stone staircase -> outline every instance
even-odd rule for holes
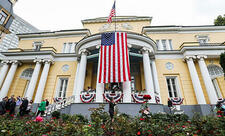
[[[52,104],[50,104],[50,105],[46,107],[46,115],[44,116],[48,116],[52,114],[51,113],[55,111],[59,111],[64,109],[74,103],[75,99],[75,98],[74,94],[73,96],[68,97],[65,99],[60,99]]]

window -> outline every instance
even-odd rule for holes
[[[64,43],[63,46],[62,53],[73,53],[76,51],[74,50],[75,48],[76,43],[68,42],[70,43]]]
[[[214,78],[225,75],[223,73],[223,69],[220,67],[216,65],[212,64],[211,64],[207,66],[208,72],[209,70],[209,76],[210,74],[211,78]]]
[[[166,40],[162,40],[162,44],[163,50],[167,50],[166,45]]]
[[[0,25],[3,25],[5,22],[8,16],[2,9],[0,12]]]
[[[57,89],[58,87],[58,89],[56,97],[63,98],[67,97],[66,96],[66,92],[68,84],[68,78],[59,78],[58,85]]]
[[[220,67],[216,65],[212,64],[211,64],[207,66],[207,68],[209,72],[210,77],[211,77],[214,88],[218,98],[222,98],[221,92],[216,78],[219,77],[223,76],[224,74],[223,73],[223,69]]]
[[[179,97],[180,97],[178,88],[177,77],[166,77],[167,86],[169,95],[170,98]]]
[[[33,69],[31,68],[27,68],[29,69],[24,70],[21,75],[20,78],[26,79],[29,80],[31,79],[33,73]]]
[[[212,82],[217,96],[217,98],[223,98],[221,94],[221,92],[217,81],[215,77],[213,80],[212,78]]]
[[[198,36],[200,35],[196,36],[198,41],[200,44],[200,45],[204,45],[205,44],[209,41],[209,37],[207,36]]]
[[[156,40],[156,44],[158,50],[159,48],[159,40]]]
[[[169,40],[169,44],[170,50],[173,50],[172,44],[172,40],[170,38]]]

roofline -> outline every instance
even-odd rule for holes
[[[90,30],[88,29],[75,29],[73,30],[65,30],[45,32],[28,33],[17,34],[17,35],[19,38],[20,39],[25,38],[29,38],[44,37],[53,37],[58,36],[73,35],[90,35]]]
[[[170,25],[168,26],[146,26],[142,28],[142,33],[151,32],[163,32],[167,31],[165,32],[175,31],[179,32],[180,31],[210,31],[221,30],[225,30],[225,26],[220,26],[210,25],[194,26],[180,26]]]
[[[117,22],[124,21],[144,21],[142,20],[151,21],[152,19],[152,17],[146,16],[117,16],[116,19]],[[81,24],[92,23],[107,23],[107,18],[109,17],[98,17],[100,18],[87,19],[80,21],[83,23]],[[112,17],[112,22],[115,21],[115,17]],[[124,18],[119,18],[122,17]]]

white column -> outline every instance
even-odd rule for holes
[[[158,95],[158,96],[160,99],[160,104],[161,102],[160,88],[158,78],[157,70],[156,67],[155,60],[152,60],[152,67],[154,82],[155,86],[155,90]]]
[[[79,79],[78,76],[80,64],[80,62],[78,62],[77,65],[77,67],[75,75],[74,84],[73,95],[76,95],[76,90],[78,89],[76,89],[78,85],[77,83]]]
[[[8,92],[10,87],[15,74],[16,70],[18,66],[18,63],[20,62],[16,61],[12,61],[12,64],[7,75],[3,85],[1,89],[0,96],[0,100],[6,96],[7,96]]]
[[[123,103],[131,103],[131,82],[129,81],[125,81],[127,82],[123,82]]]
[[[98,82],[97,80],[96,87],[96,102],[101,103],[103,103],[103,99],[104,87],[104,83],[98,83]]]
[[[3,61],[2,63],[3,65],[0,72],[0,89],[1,87],[1,86],[4,80],[8,70],[9,66],[7,61]]]
[[[31,78],[27,91],[26,96],[28,99],[28,100],[32,100],[34,92],[37,82],[38,77],[40,72],[41,64],[40,60],[35,60],[33,61],[37,63],[36,64]]]
[[[144,74],[145,82],[145,87],[148,95],[149,94],[150,94],[152,98],[149,102],[151,103],[155,103],[155,98],[154,100],[155,96],[154,91],[154,86],[153,82],[152,73],[150,65],[149,52],[147,49],[144,49],[142,50],[143,58]]]
[[[206,104],[205,98],[203,92],[200,82],[195,66],[193,61],[193,57],[194,58],[196,57],[188,56],[187,55],[186,59],[188,66],[188,67],[190,74],[192,82],[194,89],[198,104]]]
[[[198,56],[198,62],[202,76],[204,82],[208,95],[209,99],[211,104],[216,104],[218,99],[216,94],[215,89],[214,87],[210,76],[206,65],[204,59],[205,58],[207,57],[205,56]]]
[[[81,55],[80,66],[78,75],[78,79],[79,79],[77,83],[78,86],[75,88],[77,89],[75,95],[75,103],[77,103],[81,102],[80,98],[80,94],[82,90],[83,92],[84,86],[86,73],[87,57],[87,52],[86,50],[82,52]]]
[[[50,69],[50,65],[51,61],[49,60],[45,60],[44,68],[43,69],[40,79],[37,90],[34,101],[34,103],[40,103],[42,101],[42,97],[44,92],[44,90],[46,83],[48,75],[49,69]]]

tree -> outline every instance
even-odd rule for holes
[[[225,26],[225,15],[224,13],[223,18],[220,14],[214,21],[214,25],[219,26]]]
[[[220,64],[223,69],[224,75],[224,79],[225,77],[225,52],[221,54],[220,57]]]

